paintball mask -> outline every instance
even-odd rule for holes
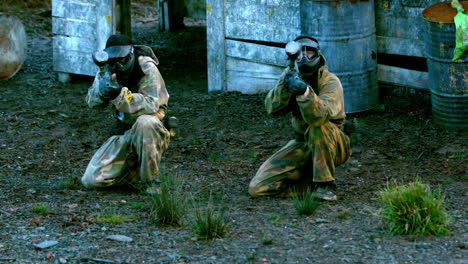
[[[302,45],[302,55],[298,61],[298,65],[301,72],[313,72],[317,70],[320,65],[320,56],[319,45],[317,40],[311,37],[305,36],[300,36],[294,40]]]
[[[104,50],[109,54],[108,66],[110,71],[117,73],[118,76],[123,77],[131,73],[135,61],[135,57],[132,46],[113,46]]]
[[[104,50],[108,55],[108,66],[110,71],[117,74],[118,79],[124,78],[128,78],[132,72],[135,61],[135,57],[131,39],[125,35],[111,35],[107,41],[106,46]]]

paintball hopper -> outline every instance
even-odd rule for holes
[[[107,53],[108,52],[102,51],[97,51],[92,55],[93,61],[98,67],[103,67],[108,61],[109,57]]]
[[[299,42],[293,41],[292,41],[288,43],[287,44],[285,48],[286,55],[288,56],[289,61],[289,65],[290,69],[295,71],[299,71],[298,64],[297,66],[297,61],[299,60],[302,55],[302,46]]]

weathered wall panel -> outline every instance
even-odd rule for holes
[[[187,16],[192,18],[199,19],[205,19],[206,17],[206,0],[185,0],[185,4],[187,11]]]
[[[436,0],[376,0],[375,7],[378,52],[383,53],[411,56],[424,57],[424,39],[425,21],[422,16],[422,12],[425,8],[442,1]]]
[[[96,3],[86,1],[88,2],[81,1],[83,2],[69,1],[60,1],[54,0],[54,4],[52,7],[52,12],[53,16],[66,18],[76,20],[80,20],[89,21],[91,17],[94,18],[97,16]]]
[[[108,37],[115,32],[116,19],[115,12],[115,0],[103,0],[99,1],[81,0],[70,1],[64,0],[54,0],[52,3],[52,30],[55,36],[53,38],[53,51],[54,71],[61,73],[68,73],[93,76],[97,72],[97,68],[93,62],[91,56],[92,53],[98,50],[102,50]]]
[[[275,86],[278,78],[284,69],[284,67],[276,66],[242,60],[234,58],[228,57],[226,66],[227,70],[227,91],[237,91],[248,94],[266,92]]]
[[[288,62],[287,57],[283,48],[269,46],[232,40],[226,40],[226,71],[227,77],[226,85],[228,91],[238,91],[249,94],[256,93],[265,92],[272,88],[276,83],[279,76],[284,69]]]
[[[300,32],[299,0],[225,0],[225,8],[226,12],[225,16],[226,38],[243,39],[285,43],[297,36]]]
[[[207,71],[208,77],[208,90],[211,92],[225,91],[226,89],[225,81],[226,77],[225,52],[224,6],[224,2],[217,0],[207,0],[207,53],[208,67]]]
[[[259,63],[280,66],[285,67],[288,63],[286,54],[284,48],[275,47],[233,40],[226,40],[226,55],[229,57],[237,58]]]
[[[68,36],[87,38],[95,39],[96,29],[96,21],[83,21],[71,20],[67,18],[55,17],[52,22],[53,33],[57,35]]]

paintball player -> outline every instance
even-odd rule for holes
[[[323,200],[337,200],[335,178],[335,167],[345,162],[351,155],[350,139],[341,129],[345,121],[343,88],[340,81],[336,75],[328,71],[325,58],[320,51],[318,40],[308,36],[298,36],[293,43],[297,45],[300,55],[295,59],[296,67],[290,66],[284,70],[275,87],[267,94],[264,103],[269,114],[279,114],[292,113],[292,125],[295,138],[289,142],[261,165],[256,174],[249,184],[249,192],[253,197],[270,196],[288,197],[306,188],[313,190],[314,197]],[[289,56],[288,46],[285,47]]]
[[[112,35],[108,38],[104,52],[107,75],[102,72],[98,73],[92,85],[88,90],[86,101],[90,108],[109,105],[113,108],[119,129],[116,134],[110,137],[97,151],[92,158],[81,180],[84,187],[105,187],[128,184],[141,183],[148,194],[153,194],[159,192],[159,164],[163,153],[168,147],[170,139],[170,133],[161,122],[165,116],[169,97],[164,81],[157,67],[158,60],[150,47],[139,45],[133,45],[131,39],[124,35]],[[94,56],[94,61],[98,64]]]

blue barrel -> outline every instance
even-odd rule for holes
[[[427,57],[429,78],[429,86],[431,93],[432,112],[435,123],[446,127],[459,129],[468,127],[468,53],[456,61],[452,61],[455,47],[455,25],[453,19],[456,14],[456,10],[450,6],[451,0],[446,2],[438,3],[427,8],[423,12],[423,16],[427,22],[425,41],[426,46],[425,55]],[[468,1],[460,1],[466,10],[468,10]]]
[[[301,0],[300,12],[301,16],[301,33],[317,38],[320,42],[321,51],[326,57],[329,70],[340,78],[344,90],[345,112],[350,113],[360,112],[371,109],[378,104],[379,94],[377,83],[377,72],[374,4],[373,0],[363,2],[337,1],[323,1]]]

